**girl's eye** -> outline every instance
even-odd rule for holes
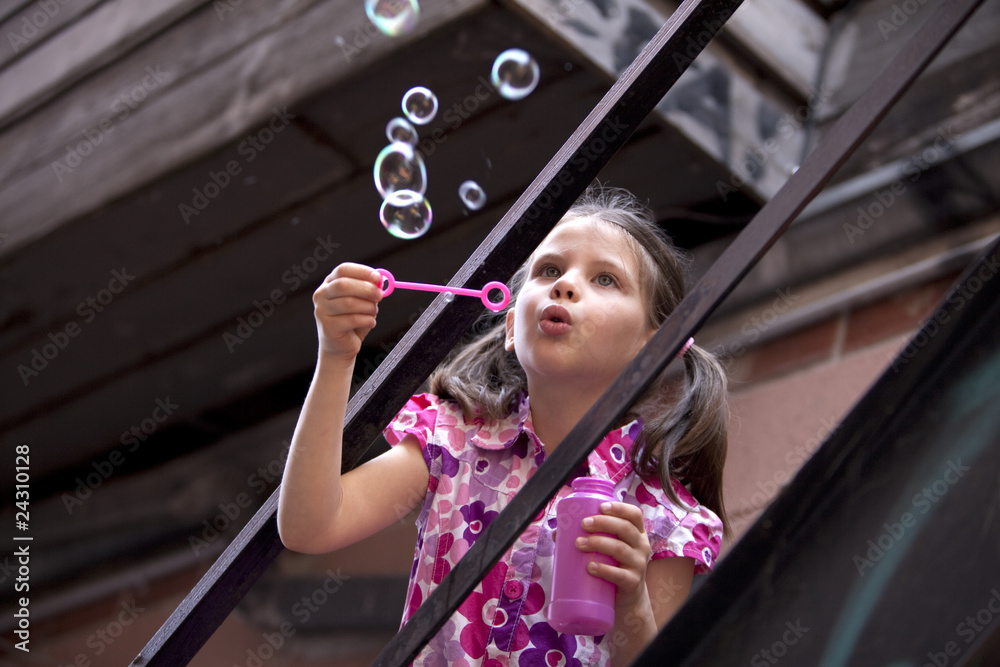
[[[546,265],[541,268],[540,273],[541,276],[549,278],[557,278],[560,274],[558,268],[552,265]]]
[[[609,274],[602,274],[596,277],[596,281],[600,286],[610,287],[615,285],[615,281],[614,277]]]

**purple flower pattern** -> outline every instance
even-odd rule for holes
[[[545,459],[544,448],[532,431],[528,398],[523,396],[518,409],[501,422],[487,422],[483,417],[467,421],[456,403],[428,394],[414,396],[384,432],[389,444],[396,445],[409,433],[418,439],[430,472],[427,495],[417,521],[418,535],[404,616],[404,624],[485,529],[492,522]],[[571,491],[565,485],[546,506],[417,658],[414,665],[471,664],[512,667],[575,667],[610,664],[610,648],[604,638],[560,634],[548,624],[546,616],[546,591],[550,588],[556,503]],[[615,482],[615,496],[642,508],[654,558],[685,555],[695,559],[696,572],[709,572],[719,554],[722,526],[715,514],[703,507],[676,480],[673,486],[684,506],[672,504],[656,480],[641,480],[629,463],[631,448],[643,425],[638,420],[608,434],[587,459],[586,474]]]

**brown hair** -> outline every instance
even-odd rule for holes
[[[681,506],[671,483],[672,476],[688,487],[697,499],[722,519],[727,536],[729,532],[722,491],[722,478],[727,449],[728,394],[725,370],[711,353],[693,344],[683,356],[685,373],[682,380],[670,381],[665,373],[652,384],[628,414],[643,417],[644,427],[632,452],[632,465],[643,478],[657,477],[670,499]],[[563,220],[587,217],[612,225],[630,240],[642,269],[642,293],[648,298],[647,324],[655,331],[678,305],[685,294],[684,257],[655,224],[649,211],[624,189],[591,186],[569,210]],[[477,337],[444,362],[430,377],[430,391],[444,398],[452,398],[460,404],[467,417],[480,415],[499,420],[516,408],[519,397],[527,391],[527,378],[514,352],[505,351],[505,312],[485,314],[475,328]],[[527,262],[511,278],[512,306],[527,274]]]

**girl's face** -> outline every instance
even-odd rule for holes
[[[539,246],[530,259],[526,281],[506,319],[506,349],[515,351],[531,385],[551,380],[571,382],[565,387],[604,391],[655,332],[647,324],[647,299],[641,288],[640,263],[635,254],[635,246],[624,231],[611,224],[587,217],[579,217],[560,222]]]

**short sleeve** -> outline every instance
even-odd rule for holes
[[[692,557],[695,561],[695,574],[705,574],[712,570],[720,552],[723,529],[723,523],[712,510],[699,504],[687,489],[674,479],[673,487],[683,505],[679,506],[671,501],[657,481],[640,480],[636,487],[636,498],[643,509],[645,524],[652,550],[652,560],[667,557]]]
[[[427,445],[433,438],[439,410],[439,398],[432,394],[420,394],[411,397],[392,421],[385,427],[383,434],[390,446],[394,446],[401,442],[408,433],[415,436],[419,443],[422,451],[426,451]]]

